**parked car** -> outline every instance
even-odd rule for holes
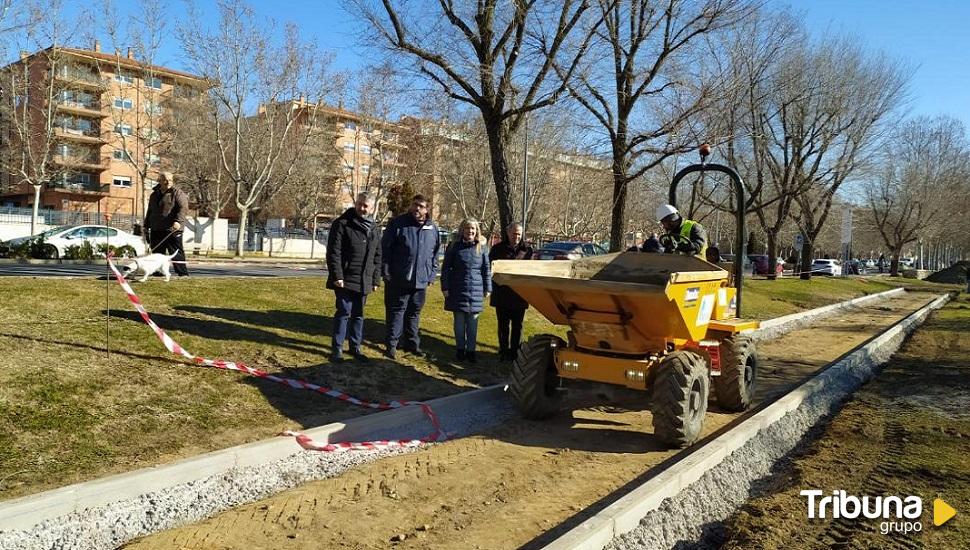
[[[817,259],[812,262],[811,271],[813,274],[820,275],[841,276],[842,272],[842,268],[838,260],[832,259]]]
[[[147,249],[146,245],[141,238],[125,231],[112,227],[97,225],[82,225],[80,226],[61,226],[43,232],[35,236],[20,237],[3,242],[0,246],[0,255],[6,256],[12,247],[43,237],[47,246],[52,247],[52,258],[60,258],[65,256],[67,248],[71,246],[78,246],[87,241],[95,250],[99,245],[107,243],[114,247],[130,246],[138,256],[144,255]]]
[[[595,255],[604,254],[608,251],[597,244],[577,242],[558,241],[548,243],[542,246],[535,254],[535,259],[544,260],[572,260]]]
[[[752,264],[753,274],[758,275],[765,275],[769,274],[769,255],[758,254],[760,255],[749,255],[748,257]],[[775,271],[776,275],[782,275],[784,268],[784,261],[779,258],[776,260]]]

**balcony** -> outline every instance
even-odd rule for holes
[[[109,164],[107,160],[101,158],[99,154],[83,155],[71,155],[65,156],[57,154],[53,158],[55,163],[63,166],[97,172],[101,172],[109,168]]]
[[[100,131],[95,129],[83,130],[65,127],[56,127],[54,132],[57,137],[66,140],[74,141],[79,143],[100,144],[105,143]]]
[[[105,81],[96,74],[92,72],[75,70],[75,71],[68,70],[57,72],[55,79],[81,89],[96,90],[103,90],[105,87]]]
[[[59,192],[79,194],[87,194],[106,195],[110,194],[110,185],[101,183],[94,179],[85,181],[85,180],[73,178],[69,178],[64,180],[48,182],[48,190]]]
[[[88,117],[106,118],[110,115],[103,111],[99,103],[83,103],[68,101],[61,101],[56,104],[57,111],[61,112]]]

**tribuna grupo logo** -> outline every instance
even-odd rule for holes
[[[896,496],[860,496],[849,495],[843,490],[834,491],[827,497],[822,490],[801,490],[800,495],[808,497],[808,519],[840,518],[851,519],[863,518],[868,519],[881,519],[880,532],[886,534],[893,532],[905,533],[922,531],[922,525],[919,520],[923,510],[922,498],[915,496],[900,497]]]
[[[923,499],[917,496],[861,496],[849,495],[843,490],[837,490],[826,496],[822,490],[801,490],[800,495],[807,497],[807,513],[809,519],[866,519],[881,520],[879,529],[881,534],[921,532],[922,528],[921,516],[923,512]],[[940,526],[955,515],[955,511],[941,499],[935,499],[934,504],[934,524]]]

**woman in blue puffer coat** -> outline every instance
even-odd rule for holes
[[[472,219],[466,219],[460,226],[458,239],[451,243],[446,250],[441,275],[441,285],[445,298],[445,309],[454,313],[454,329],[458,360],[466,359],[473,363],[477,361],[475,351],[477,338],[478,318],[491,291],[491,274],[489,258],[481,238],[479,223]]]

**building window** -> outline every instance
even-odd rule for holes
[[[161,79],[156,77],[149,77],[145,79],[145,84],[147,87],[159,90],[161,89],[162,85]]]
[[[115,133],[127,136],[131,136],[133,133],[131,125],[122,123],[123,124],[115,124]]]
[[[369,173],[370,169],[370,166],[368,165],[362,165],[360,168],[361,173]]]
[[[127,151],[121,150],[113,150],[113,158],[116,160],[126,161],[131,160],[131,156]]]
[[[133,109],[133,100],[126,98],[120,98],[116,97],[114,100],[114,106],[116,109],[129,110]]]
[[[145,160],[147,165],[156,165],[160,163],[160,159],[159,155],[149,153],[145,155]]]
[[[357,129],[357,125],[353,122],[347,121],[348,122],[344,122],[344,128],[347,130],[355,130]]]
[[[363,154],[368,155],[371,153],[371,147],[366,145],[362,145],[360,148],[360,152]]]
[[[113,80],[116,82],[128,84],[133,84],[134,78],[128,73],[123,72],[119,72],[114,75]]]
[[[347,152],[351,153],[355,151],[356,148],[354,143],[348,143],[343,146],[343,149]]]
[[[131,188],[131,178],[124,176],[113,176],[112,185],[114,186]]]
[[[162,106],[151,101],[147,101],[145,107],[145,112],[150,116],[160,116],[164,112],[164,108]]]

